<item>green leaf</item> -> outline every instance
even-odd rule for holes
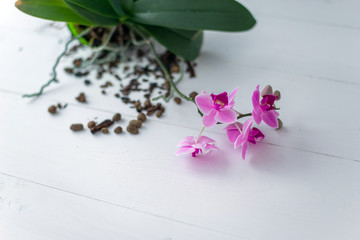
[[[66,0],[67,3],[71,3],[88,10],[103,16],[111,18],[118,18],[118,15],[114,10],[108,0]]]
[[[256,22],[250,12],[243,6],[234,0],[151,0],[137,0],[134,5],[134,14],[131,19],[132,21],[144,24],[153,25],[171,28],[194,30],[209,30],[232,31],[243,31],[252,28]]]
[[[119,20],[116,18],[106,17],[90,10],[75,4],[74,4],[68,0],[64,0],[67,5],[77,13],[83,17],[84,18],[91,22],[95,25],[102,26],[112,26],[117,25],[119,24]]]
[[[87,25],[91,25],[91,23],[76,13],[70,8],[65,4],[63,0],[18,0],[15,4],[16,7],[23,12],[32,16],[33,16],[54,21],[73,22],[80,24]]]
[[[155,38],[158,42],[164,46],[170,51],[177,55],[182,57],[187,60],[192,60],[196,58],[199,54],[203,39],[203,35],[202,31],[194,31],[174,29],[170,29],[156,26],[146,25],[141,25],[142,28],[151,36]]]
[[[125,16],[129,13],[131,13],[133,6],[133,0],[108,0],[114,10],[120,17]]]
[[[78,29],[76,24],[71,23],[67,23],[67,26],[71,33],[74,37],[78,37],[79,36],[79,32],[82,31]],[[79,41],[84,45],[89,45],[88,41],[84,38],[79,38]]]

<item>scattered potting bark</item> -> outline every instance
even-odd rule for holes
[[[73,62],[74,66],[77,68],[81,67],[81,65],[83,61],[81,58],[77,58],[79,59],[75,59]]]
[[[111,82],[107,81],[107,82],[99,87],[104,88],[105,88],[113,86],[113,84]]]
[[[48,112],[52,114],[55,114],[57,111],[57,107],[55,105],[51,105],[48,109]]]
[[[116,134],[119,134],[123,132],[123,130],[121,126],[119,126],[115,128],[114,131]]]
[[[84,39],[88,42],[90,46],[95,47],[101,46],[103,44],[104,36],[106,36],[110,33],[110,29],[108,28],[98,27],[94,27],[89,33],[84,36]],[[119,25],[115,30],[109,42],[111,44],[119,46],[124,46],[127,42],[131,41],[130,30],[127,26],[123,25]],[[76,26],[80,31],[84,30],[88,27],[86,26],[80,25],[76,25]],[[138,41],[142,39],[136,34],[135,33],[135,37]]]
[[[138,120],[131,120],[129,123],[129,125],[132,125],[138,128],[141,128],[142,126],[142,121]]]
[[[59,109],[64,109],[69,105],[67,104],[61,105],[63,104],[59,103],[57,105],[58,110]]]
[[[181,100],[182,102],[181,98],[177,97],[174,98],[175,103],[179,105],[180,103],[181,105]]]
[[[198,93],[194,91],[190,93],[189,96],[190,98],[195,99],[195,98],[198,94]]]
[[[138,47],[131,44],[128,51],[134,57],[130,58],[124,52],[114,54],[114,52],[107,50],[102,50],[92,53],[88,56],[75,57],[71,66],[64,67],[65,72],[83,80],[85,86],[96,85],[100,88],[103,95],[113,96],[138,112],[137,120],[130,121],[127,127],[127,131],[133,134],[138,134],[142,123],[146,121],[147,116],[157,115],[155,117],[161,117],[165,110],[163,104],[159,103],[153,104],[152,98],[161,96],[165,98],[171,97],[172,92],[170,82],[166,79],[164,74],[152,55],[149,47]],[[173,79],[180,75],[180,64],[181,60],[174,54],[168,51],[166,51],[159,56],[161,61],[170,74]],[[90,47],[99,47],[103,46],[104,41],[110,32],[108,28],[95,27],[83,37]],[[130,29],[123,25],[119,25],[115,30],[107,46],[114,47],[124,46],[131,41]],[[87,125],[93,134],[99,131],[109,132],[109,127],[115,122],[121,120],[121,114],[114,114],[112,120],[108,119],[98,124],[91,120]],[[195,69],[196,64],[186,61],[185,63],[186,67],[185,71],[191,78],[196,76]],[[77,53],[83,47],[82,43],[69,48],[68,55]],[[88,102],[84,93],[80,93],[76,100],[82,103]],[[119,126],[114,129],[114,133],[121,133],[123,129]],[[76,25],[79,31],[87,29],[86,26]],[[177,104],[181,104],[181,99],[175,96],[174,100]],[[195,98],[197,92],[191,92],[190,97]],[[142,39],[135,33],[135,39],[139,41]],[[95,83],[99,80],[99,84]]]
[[[109,132],[108,128],[105,127],[101,129],[101,132],[105,134],[108,134]]]
[[[137,126],[129,125],[128,125],[126,129],[127,129],[128,132],[134,135],[138,134],[139,132],[138,128],[135,127]]]
[[[90,127],[90,129],[96,126],[96,122],[94,121],[90,121],[90,123],[89,121],[87,125],[89,129]]]
[[[101,131],[102,128],[106,128],[110,126],[114,123],[112,120],[108,119],[104,121],[91,128],[91,133],[93,133],[93,134],[99,131]]]
[[[70,127],[71,130],[74,131],[82,131],[84,129],[83,124],[79,123],[75,124],[72,124]]]
[[[143,113],[139,113],[137,117],[138,120],[142,122],[145,122],[146,120],[147,119],[145,114]]]
[[[86,102],[86,98],[84,93],[80,93],[78,97],[76,97],[76,100],[82,103],[85,103]]]
[[[186,61],[187,66],[186,73],[187,71],[190,75],[190,79],[191,78],[197,77],[196,76],[195,72],[194,67],[197,65],[195,64],[190,63],[192,62]]]
[[[115,113],[112,119],[114,122],[120,121],[121,119],[121,114],[120,113],[116,113],[116,115]]]
[[[48,108],[48,112],[51,114],[55,114],[59,111],[56,110],[60,110],[66,108],[68,104],[61,105],[63,104],[59,103],[56,105],[52,105]]]
[[[87,86],[91,85],[91,81],[89,79],[85,79],[84,82],[86,86]]]
[[[66,70],[64,71],[70,74],[73,74],[74,70],[73,72],[73,68],[67,67],[63,69]]]
[[[161,111],[157,111],[156,114],[156,115],[159,119],[162,115],[162,112]]]

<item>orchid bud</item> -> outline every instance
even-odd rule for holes
[[[283,126],[283,122],[278,118],[277,117],[278,127],[275,129],[281,129]]]
[[[268,85],[262,90],[261,94],[262,98],[264,95],[272,95],[273,93],[272,87],[269,85]]]
[[[275,100],[277,101],[281,99],[281,96],[280,91],[276,90],[277,91],[274,91],[273,95],[277,96],[278,98]]]

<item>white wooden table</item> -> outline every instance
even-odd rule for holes
[[[48,27],[48,22],[30,17],[16,10],[11,0],[0,1],[0,234],[0,240],[95,240],[142,239],[146,240],[185,239],[238,239],[269,240],[338,239],[355,240],[360,239],[360,2],[356,0],[262,0],[244,1],[259,22],[250,32],[235,34],[206,32],[204,48],[198,62],[197,79],[186,79],[178,86],[186,92],[205,90],[211,92],[231,91],[237,86],[241,87],[236,98],[236,107],[244,111],[251,110],[251,94],[256,85],[270,84],[282,92],[281,112],[284,128],[278,132],[262,125],[266,137],[264,142],[249,150],[246,161],[228,144],[220,126],[205,132],[209,136],[216,139],[223,152],[207,159],[175,156],[175,144],[185,136],[197,134],[202,122],[191,103],[176,106],[170,103],[163,119],[151,118],[138,136],[112,134],[93,136],[88,132],[74,133],[68,129],[70,124],[77,121],[85,123],[94,117],[109,118],[116,112],[121,112],[126,122],[136,115],[133,110],[109,97],[101,96],[98,86],[86,88],[86,92],[92,97],[87,105],[77,103],[73,97],[84,89],[83,82],[60,73],[61,83],[50,87],[42,97],[34,100],[23,99],[21,95],[35,90],[48,79],[50,69],[66,38],[66,29],[58,30]],[[55,117],[47,113],[47,106],[58,102],[69,103],[69,107]],[[70,63],[68,58],[60,67]]]

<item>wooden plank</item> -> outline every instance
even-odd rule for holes
[[[221,67],[228,63],[239,66],[246,66],[257,69],[262,69],[274,71],[313,78],[315,82],[318,80],[339,81],[351,84],[360,84],[359,80],[356,76],[360,73],[358,66],[359,58],[357,54],[360,50],[360,35],[359,31],[308,24],[300,22],[288,22],[275,19],[269,19],[263,18],[253,30],[245,33],[233,34],[232,35],[218,32],[211,32],[207,33],[202,54],[202,58],[216,60]]]
[[[241,2],[251,10],[255,17],[277,18],[290,21],[300,21],[315,24],[327,25],[335,27],[354,29],[360,30],[359,13],[360,5],[359,1],[353,0],[305,0],[301,1],[297,0],[274,0],[270,1],[262,0],[242,0]]]
[[[1,239],[8,240],[46,240],[48,239],[61,240],[65,238],[70,240],[121,239],[142,239],[146,240],[151,239],[167,240],[173,239],[244,239],[237,236],[231,236],[225,233],[220,233],[211,229],[205,229],[191,224],[185,223],[146,213],[110,204],[97,200],[58,190],[12,177],[0,175],[0,232]]]
[[[350,239],[355,239],[359,234],[357,223],[360,219],[359,196],[360,185],[360,163],[352,161],[286,148],[263,144],[251,148],[246,161],[241,160],[239,152],[233,150],[224,137],[214,133],[206,132],[208,136],[217,139],[219,146],[225,151],[210,155],[206,158],[174,157],[175,144],[185,135],[196,135],[197,131],[153,121],[146,122],[139,136],[131,136],[127,134],[120,136],[114,134],[91,136],[89,132],[71,133],[68,127],[73,121],[80,121],[94,114],[94,110],[73,107],[74,111],[64,110],[58,117],[50,116],[46,112],[47,101],[43,100],[25,106],[19,97],[1,93],[0,133],[4,136],[0,138],[0,168],[2,172],[71,192],[97,199],[116,205],[192,224],[236,236],[251,239],[305,239],[338,239],[345,234]],[[96,115],[101,119],[108,117],[110,113],[98,111]]]

